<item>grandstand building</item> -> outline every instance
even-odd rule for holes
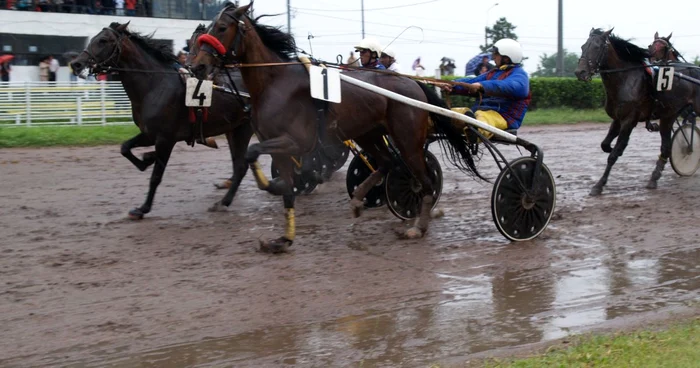
[[[51,54],[60,62],[61,67],[57,75],[57,81],[69,81],[68,57],[66,53],[83,51],[92,36],[113,22],[125,23],[130,21],[130,29],[146,34],[154,33],[154,39],[172,43],[174,52],[184,48],[197,25],[201,23],[207,24],[223,5],[225,1],[217,0],[0,0],[0,55],[14,54],[10,82],[39,81],[39,60]]]

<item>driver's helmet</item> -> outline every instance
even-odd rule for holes
[[[381,45],[378,40],[372,37],[367,37],[362,40],[355,48],[357,50],[367,49],[371,51],[376,53],[378,56],[382,54],[382,49]]]
[[[517,64],[521,63],[523,58],[523,54],[522,49],[520,43],[512,39],[506,39],[508,38],[497,41],[492,48],[492,52],[496,52],[500,55],[509,57],[512,63]]]
[[[388,47],[382,51],[382,54],[384,54],[394,59],[396,58],[396,54],[394,50]]]

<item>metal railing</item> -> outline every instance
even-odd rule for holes
[[[88,81],[86,82],[0,82],[0,127],[17,126],[32,126],[91,125],[133,124],[131,104],[120,82]]]

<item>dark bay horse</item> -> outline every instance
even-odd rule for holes
[[[672,33],[665,37],[660,37],[657,31],[654,36],[654,40],[649,46],[648,50],[649,50],[650,59],[651,63],[663,61],[679,62],[682,56],[673,46],[670,41],[671,36],[672,38]]]
[[[592,29],[587,40],[582,47],[582,55],[575,73],[579,80],[589,81],[595,73],[600,73],[606,92],[605,111],[613,120],[608,133],[601,144],[603,151],[609,153],[607,166],[603,175],[591,190],[591,195],[600,195],[606,183],[612,167],[625,150],[632,130],[640,121],[648,122],[653,118],[660,119],[659,130],[661,137],[661,152],[647,185],[648,189],[655,189],[670,155],[671,149],[671,133],[676,117],[689,106],[699,106],[697,86],[674,77],[673,87],[671,91],[657,92],[651,75],[644,65],[649,56],[648,51],[612,34],[612,29],[608,31]],[[616,145],[611,149],[611,143],[617,137]]]
[[[324,119],[318,119],[318,107],[310,95],[309,75],[304,65],[295,62],[296,46],[293,37],[273,27],[262,25],[248,16],[251,5],[240,7],[229,3],[215,19],[208,34],[201,36],[198,42],[207,45],[207,52],[200,52],[192,62],[192,71],[201,78],[205,78],[224,62],[237,61],[241,63],[242,76],[250,91],[253,108],[253,124],[261,143],[249,146],[247,157],[259,188],[283,196],[286,220],[286,231],[283,237],[261,244],[263,250],[274,252],[283,251],[292,244],[295,237],[294,196],[291,190],[293,164],[288,156],[305,154],[312,151],[319,141],[319,121],[326,120],[325,132],[342,140],[353,139],[378,162],[378,170],[355,190],[351,204],[355,216],[359,216],[365,194],[395,165],[383,137],[388,134],[399,152],[403,162],[419,181],[422,200],[419,213],[413,225],[403,235],[410,238],[421,237],[428,229],[433,198],[432,184],[426,166],[424,149],[429,123],[429,115],[426,111],[397,102],[342,81],[342,103],[330,103]],[[396,92],[413,99],[443,106],[442,100],[429,88],[405,77],[361,71],[347,72],[348,76]],[[457,165],[466,172],[478,175],[463,135],[453,127],[449,118],[432,115],[436,131],[444,135],[450,144],[444,145]],[[270,154],[280,173],[279,178],[268,182],[257,161],[260,154]],[[284,65],[270,66],[266,63],[280,63]],[[266,67],[255,67],[262,62]]]
[[[161,181],[175,143],[193,139],[192,124],[189,119],[189,108],[185,106],[185,85],[179,74],[175,73],[173,65],[176,61],[171,47],[155,44],[151,38],[128,30],[128,24],[112,23],[92,38],[86,49],[70,64],[76,75],[86,67],[96,71],[111,69],[119,72],[123,86],[131,102],[133,119],[141,132],[121,146],[121,153],[141,171],[146,170],[150,165],[155,164],[150,181],[149,189],[145,204],[128,212],[131,218],[140,219],[151,210],[156,190]],[[232,132],[229,142],[233,163],[232,184],[223,199],[215,204],[213,208],[230,205],[241,181],[249,168],[244,157],[252,132],[249,117],[233,96],[214,90],[212,97],[212,105],[208,111],[208,120],[202,124],[203,136],[210,137]],[[155,151],[144,154],[142,160],[136,157],[130,150],[136,147],[145,147],[155,145]]]

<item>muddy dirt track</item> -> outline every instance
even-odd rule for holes
[[[441,204],[446,216],[433,221],[425,239],[414,241],[397,240],[392,230],[399,222],[385,208],[368,211],[359,219],[351,218],[344,182],[345,168],[309,196],[297,199],[297,239],[292,253],[275,256],[256,252],[259,236],[279,236],[284,229],[281,199],[257,190],[250,174],[228,212],[209,213],[206,209],[224,194],[211,185],[229,176],[231,170],[226,148],[217,150],[178,144],[157,195],[153,212],[140,222],[126,220],[126,212],[144,200],[150,171],[141,173],[120,156],[118,147],[0,150],[0,366],[142,367],[241,366],[426,366],[434,362],[457,363],[478,353],[554,339],[585,330],[640,322],[646,314],[695,304],[700,295],[700,228],[697,224],[700,177],[679,178],[668,165],[656,191],[644,189],[658,153],[659,137],[639,127],[633,132],[630,146],[615,168],[603,197],[589,198],[588,192],[603,170],[607,156],[598,149],[607,125],[570,126],[522,128],[521,136],[541,145],[557,183],[557,208],[551,225],[538,239],[525,243],[507,243],[493,224],[489,206],[491,184],[471,182],[444,162],[445,182]],[[495,179],[494,163],[485,159],[480,168]],[[513,148],[503,148],[509,158],[519,155]]]

